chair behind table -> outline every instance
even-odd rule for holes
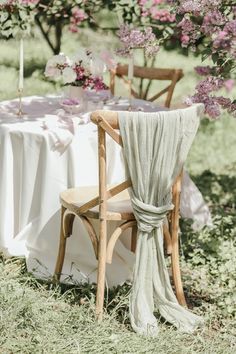
[[[131,92],[134,97],[146,100],[153,102],[162,96],[166,94],[166,98],[164,103],[165,107],[169,108],[172,100],[175,87],[177,83],[184,75],[182,69],[151,68],[138,66],[134,66],[134,78],[140,78],[139,92],[132,87]],[[122,79],[122,84],[129,86],[129,81],[127,77],[128,73],[128,65],[118,64],[116,68],[110,71],[110,89],[112,94],[115,95],[116,78]],[[150,97],[149,96],[149,90],[153,81],[154,80],[163,82],[167,81],[171,82],[165,87]],[[143,82],[146,78],[148,81],[145,88]]]

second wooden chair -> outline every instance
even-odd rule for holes
[[[184,75],[182,69],[151,68],[138,66],[134,66],[134,78],[138,78],[142,80],[146,79],[149,80],[144,90],[142,83],[140,87],[139,92],[132,87],[132,94],[135,98],[139,98],[150,101],[154,101],[166,94],[166,98],[164,104],[165,107],[170,108],[171,102],[176,84]],[[116,68],[110,72],[110,89],[113,95],[115,94],[115,88],[116,78],[120,78],[126,86],[130,82],[127,78],[128,72],[128,65],[124,65],[118,64]],[[164,88],[159,91],[151,97],[148,96],[150,87],[152,80],[163,81],[169,81],[170,83]]]

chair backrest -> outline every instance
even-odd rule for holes
[[[180,69],[151,68],[146,67],[134,66],[134,78],[140,78],[141,82],[139,93],[132,87],[131,92],[134,97],[144,99],[150,101],[154,101],[163,95],[167,94],[165,101],[165,107],[170,107],[171,102],[176,83],[184,76],[183,71]],[[110,71],[110,89],[113,95],[115,92],[115,82],[116,77],[121,78],[125,85],[129,85],[129,80],[127,79],[128,71],[128,65],[124,65],[118,64],[116,68]],[[152,80],[169,81],[171,82],[165,88],[161,90],[151,97],[147,98]],[[149,81],[144,90],[142,83],[144,79],[150,80]]]
[[[107,190],[106,171],[106,133],[118,144],[119,144],[122,148],[123,144],[121,136],[117,131],[119,128],[119,124],[118,113],[114,111],[106,111],[96,111],[91,114],[91,121],[98,126],[98,147],[99,169],[99,196],[90,201],[80,208],[82,213],[91,208],[99,204],[100,220],[106,220],[107,210],[107,200],[113,197],[128,188],[132,186],[131,180],[129,179]],[[181,188],[182,170],[180,174],[173,185],[172,195],[173,197],[173,204],[176,205],[176,198],[178,198],[178,193]],[[176,209],[170,214],[176,218]]]
[[[106,167],[106,134],[110,135],[113,140],[122,147],[123,145],[121,135],[115,130],[119,129],[118,113],[114,111],[106,111],[96,111],[91,114],[91,121],[98,126],[98,149],[99,171],[99,195],[79,207],[79,213],[82,214],[99,204],[100,220],[107,220],[106,213],[107,210],[106,205],[106,201],[111,198],[128,188],[132,185],[130,179],[123,182],[107,190]]]
[[[117,131],[119,128],[118,113],[113,111],[96,111],[91,114],[91,121],[98,126],[98,148],[99,170],[99,203],[100,219],[106,219],[106,211],[107,213],[106,205],[106,201],[111,198],[128,188],[132,185],[130,179],[123,182],[108,190],[107,188],[106,171],[106,133],[118,144],[122,147],[123,145],[121,135]]]
[[[89,209],[99,205],[100,220],[107,220],[107,211],[106,204],[107,200],[115,196],[126,189],[132,186],[131,180],[129,179],[107,190],[107,180],[106,176],[107,172],[106,159],[107,152],[106,151],[106,134],[108,134],[116,143],[122,147],[123,145],[121,136],[117,130],[119,130],[119,125],[118,112],[101,110],[93,112],[90,117],[92,122],[97,125],[98,129],[98,149],[99,171],[99,195],[86,203],[79,208],[79,212],[82,214],[86,212]],[[180,174],[176,179],[172,187],[173,205],[179,205],[179,201],[177,201],[179,197],[179,192],[181,188],[182,170]],[[202,111],[204,106],[198,103],[197,112],[198,116],[202,115]],[[175,209],[171,212],[172,216],[179,212]],[[191,108],[186,108],[187,110]]]

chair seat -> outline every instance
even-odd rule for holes
[[[98,196],[98,186],[87,186],[83,187],[69,189],[64,191],[60,195],[60,201],[63,206],[78,215],[83,215],[95,219],[99,219],[99,207],[98,205],[81,214],[79,208],[90,200]],[[133,220],[134,216],[128,191],[127,189],[111,198],[107,202],[107,220]]]

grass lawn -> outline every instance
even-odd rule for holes
[[[94,285],[61,286],[54,289],[51,284],[39,282],[26,272],[24,258],[0,259],[0,353],[6,354],[17,353],[86,353],[90,354],[105,353],[131,354],[136,353],[178,354],[183,353],[232,354],[236,352],[235,306],[236,266],[235,258],[236,214],[235,210],[236,200],[236,120],[224,114],[220,120],[213,122],[203,120],[187,162],[187,167],[196,183],[201,190],[212,211],[215,226],[210,230],[206,228],[199,232],[192,232],[189,221],[182,221],[181,247],[184,285],[190,308],[205,317],[205,326],[193,335],[180,333],[160,319],[160,333],[158,338],[144,338],[132,332],[128,319],[128,299],[129,287],[125,286],[110,290],[107,299],[104,322],[98,324],[94,319],[95,297]],[[42,94],[61,92],[61,88],[46,81],[43,76],[45,64],[51,53],[38,34],[35,39],[28,40],[25,44],[25,95]],[[0,100],[16,98],[18,54],[16,41],[5,42],[0,41]],[[191,92],[197,80],[192,68],[199,63],[200,59],[192,57],[185,57],[173,52],[161,52],[157,59],[158,67],[182,67],[186,77],[177,85],[174,99],[176,103]],[[98,47],[114,47],[116,43],[108,36],[104,36],[85,30],[79,37],[65,36],[62,49],[67,54],[74,54],[81,44],[86,45],[96,43]],[[142,62],[139,57],[136,62]]]

